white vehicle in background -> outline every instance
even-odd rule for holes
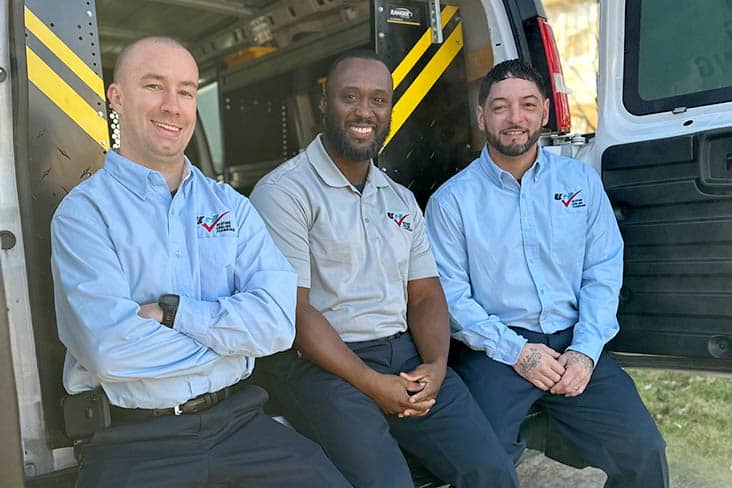
[[[472,160],[484,143],[473,116],[480,79],[497,62],[517,57],[532,63],[550,81],[552,108],[546,139],[558,144],[571,140],[569,110],[559,56],[540,0],[457,0],[447,3],[419,0],[94,0],[8,0],[0,11],[0,435],[5,439],[0,454],[0,478],[2,486],[73,486],[76,472],[72,443],[65,435],[61,383],[64,349],[56,334],[49,261],[49,221],[57,205],[70,188],[99,168],[116,135],[114,114],[106,112],[104,88],[119,49],[140,36],[155,34],[177,37],[191,49],[200,64],[199,123],[187,153],[208,175],[228,182],[246,195],[261,175],[305,147],[320,128],[317,104],[326,67],[339,52],[358,47],[373,47],[386,58],[396,86],[392,130],[378,163],[391,177],[411,188],[422,204],[440,184]],[[582,145],[562,144],[557,150],[574,153],[600,171],[616,211],[626,243],[626,270],[620,310],[621,333],[610,345],[624,364],[732,372],[732,2],[728,0],[689,2],[661,0],[602,0],[598,131]],[[542,415],[532,415],[523,429],[530,445],[568,464],[582,465]],[[437,486],[422,470],[414,469],[418,486]]]

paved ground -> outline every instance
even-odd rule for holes
[[[606,479],[605,474],[600,470],[593,468],[576,469],[556,462],[535,451],[527,451],[517,469],[522,488],[602,488]],[[729,466],[728,473],[710,472],[695,463],[673,456],[669,456],[670,486],[674,488],[711,488],[732,487],[732,465]]]
[[[600,470],[593,468],[576,469],[556,462],[535,451],[527,451],[517,469],[522,488],[602,488],[606,479],[605,474]]]

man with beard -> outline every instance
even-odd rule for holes
[[[319,443],[353,486],[381,488],[414,486],[401,448],[421,461],[433,474],[457,487],[500,487],[517,485],[514,468],[463,382],[446,364],[449,345],[447,308],[425,232],[422,214],[411,192],[390,179],[372,163],[388,134],[392,107],[392,78],[386,66],[373,52],[361,51],[340,56],[329,70],[321,106],[324,117],[324,134],[317,136],[304,152],[277,168],[258,183],[251,197],[278,245],[298,273],[295,350],[276,355],[263,365],[265,382],[287,418],[299,431]]]
[[[541,150],[536,142],[549,116],[549,103],[541,76],[533,68],[515,59],[496,65],[481,83],[476,116],[479,128],[485,132],[487,143],[479,158],[435,192],[426,209],[427,226],[452,319],[452,335],[457,341],[451,359],[493,426],[509,456],[517,460],[525,446],[519,438],[519,427],[533,403],[538,403],[588,463],[607,472],[609,487],[656,487],[668,485],[665,444],[628,375],[603,351],[605,344],[618,332],[616,313],[622,276],[623,244],[612,209],[597,172],[584,163]]]

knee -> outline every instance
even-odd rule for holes
[[[346,480],[344,476],[326,455],[321,448],[321,447],[314,443],[303,446],[294,454],[298,459],[297,463],[305,468],[300,470],[298,485],[302,487],[320,487],[325,486],[332,487],[347,487],[352,486]]]
[[[654,456],[660,454],[665,455],[666,444],[662,436],[653,421],[649,420],[647,424],[640,427],[635,431],[631,439],[628,440],[628,445],[631,445],[636,452],[643,457]]]

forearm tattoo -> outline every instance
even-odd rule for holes
[[[590,372],[593,368],[593,360],[584,354],[574,351],[568,351],[567,366],[577,364]]]
[[[521,360],[518,365],[518,370],[521,375],[525,375],[534,368],[540,364],[541,360],[541,353],[530,348],[530,352],[523,358]]]

